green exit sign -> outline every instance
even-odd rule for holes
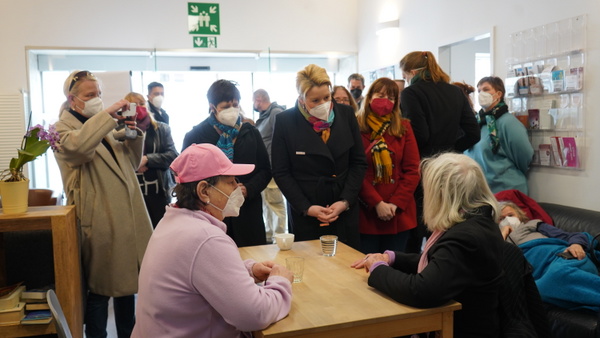
[[[200,35],[220,35],[220,19],[219,4],[215,3],[188,3],[188,30],[189,34]]]
[[[193,47],[196,48],[217,48],[217,37],[213,37],[197,36],[198,37],[193,37]]]

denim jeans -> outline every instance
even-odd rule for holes
[[[86,338],[107,338],[108,305],[110,297],[96,294],[89,292],[87,297],[85,317],[85,330]],[[129,296],[117,297],[113,298],[117,334],[119,338],[127,338],[131,335],[135,322],[135,299],[133,294]]]

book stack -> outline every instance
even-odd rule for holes
[[[24,325],[49,324],[52,320],[52,315],[50,310],[38,310],[36,311],[29,311],[25,316],[20,322],[23,326]]]
[[[13,285],[1,288],[0,291],[0,325],[18,324],[25,315],[25,303],[20,301],[20,297],[25,288],[26,287],[18,283]]]
[[[21,301],[25,303],[25,317],[21,320],[21,324],[24,325],[47,324],[51,322],[52,317],[47,300],[47,290],[53,287],[51,285],[43,288],[36,289],[32,289],[22,292],[21,297]]]

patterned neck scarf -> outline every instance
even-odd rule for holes
[[[240,129],[241,127],[241,115],[239,116],[237,121],[234,127],[227,126],[222,124],[216,119],[214,114],[211,114],[209,118],[209,123],[213,126],[220,136],[216,146],[221,149],[230,160],[233,161],[234,151],[234,145]]]
[[[390,152],[385,141],[384,134],[391,123],[392,113],[385,116],[379,116],[373,113],[369,113],[367,117],[367,125],[372,129],[370,140],[374,144],[370,150],[375,171],[375,183],[390,183],[392,174],[392,162]]]
[[[493,154],[497,154],[500,146],[499,139],[497,133],[496,124],[496,120],[500,118],[503,115],[508,112],[508,107],[504,101],[500,101],[490,112],[484,112],[482,108],[478,114],[477,117],[480,127],[487,124],[488,129],[489,133],[489,144],[491,148]]]
[[[333,108],[330,113],[327,121],[322,120],[311,115],[301,106],[299,102],[297,102],[297,106],[303,116],[312,126],[314,131],[320,135],[324,143],[327,143],[330,135],[330,127],[334,120],[335,114]]]

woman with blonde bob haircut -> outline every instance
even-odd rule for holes
[[[424,191],[424,221],[433,233],[427,242],[422,255],[388,251],[369,255],[351,265],[356,268],[365,267],[370,274],[368,284],[403,304],[423,308],[440,306],[452,299],[462,303],[462,309],[454,314],[454,335],[458,337],[500,337],[499,295],[502,278],[502,268],[501,263],[503,239],[495,222],[499,214],[497,204],[477,163],[464,154],[444,153],[421,162],[421,168]]]
[[[349,106],[337,103],[332,99],[331,82],[324,68],[312,64],[297,72],[296,87],[299,96],[296,105],[278,115],[275,124],[272,143],[272,169],[273,177],[288,201],[290,208],[288,212],[290,230],[298,241],[317,239],[324,234],[336,234],[340,240],[357,249],[360,245],[358,209],[357,201],[366,166],[364,151],[354,110]]]

